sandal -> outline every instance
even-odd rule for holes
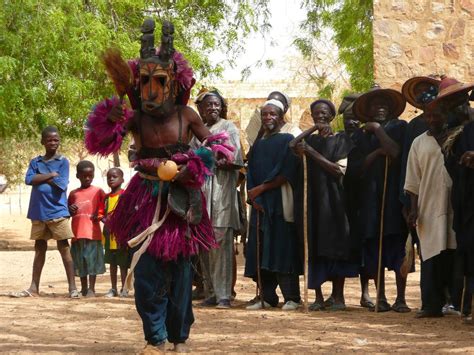
[[[407,313],[411,312],[411,310],[404,301],[396,301],[391,307],[392,310],[398,313]]]
[[[320,311],[325,309],[324,304],[318,303],[320,302],[315,301],[315,302],[308,306],[309,311]]]
[[[342,311],[346,310],[346,305],[343,303],[334,303],[329,307],[325,309],[328,311]]]
[[[335,304],[335,301],[333,297],[334,296],[330,296],[329,298],[324,301],[324,307],[330,307]]]
[[[78,290],[76,289],[69,291],[69,297],[72,299],[77,299],[81,298],[81,296]]]
[[[368,300],[362,299],[360,301],[360,305],[365,308],[374,308],[375,306],[374,302]]]
[[[386,312],[391,310],[392,308],[388,303],[386,300],[381,300],[380,302],[379,300],[378,312]],[[375,312],[375,304],[374,307],[369,308],[369,311],[374,312]]]
[[[21,290],[23,291],[15,292],[10,292],[9,295],[10,297],[15,298],[22,298],[31,297],[35,297],[30,291],[26,290]]]

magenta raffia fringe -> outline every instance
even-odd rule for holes
[[[164,223],[156,232],[147,250],[153,256],[164,261],[176,260],[180,256],[188,257],[210,249],[217,246],[210,220],[207,214],[205,200],[203,195],[203,216],[201,222],[196,225],[189,224],[182,218],[172,213],[168,215]],[[108,221],[107,226],[115,236],[119,245],[125,246],[128,240],[134,237],[151,225],[155,211],[158,197],[152,197],[152,187],[142,178],[137,173],[131,180],[127,188],[121,196],[114,212]],[[161,204],[161,217],[163,216],[167,205],[166,195],[164,195]]]
[[[124,110],[124,119],[120,122],[111,122],[106,118],[114,106],[120,104],[120,100],[115,96],[104,100],[96,105],[88,116],[85,128],[85,145],[90,154],[96,154],[102,156],[107,156],[119,150],[123,140],[124,134],[124,125],[133,115],[133,111],[126,108]],[[101,143],[105,140],[107,144]],[[108,138],[112,138],[110,143]]]

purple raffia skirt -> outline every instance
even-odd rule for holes
[[[210,220],[206,210],[206,203],[205,198],[202,194],[202,218],[199,224],[190,224],[183,218],[171,212],[167,216],[162,226],[155,231],[152,241],[148,247],[147,252],[158,259],[165,261],[172,261],[177,260],[179,256],[188,257],[197,254],[202,251],[207,251],[217,245]],[[125,246],[129,240],[138,235],[152,224],[158,200],[158,181],[145,178],[138,173],[133,176],[126,189],[121,196],[114,211],[107,221],[107,226],[114,235],[119,245]],[[163,183],[163,189],[161,193],[161,199],[160,220],[167,208],[167,185]]]

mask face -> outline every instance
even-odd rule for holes
[[[177,95],[177,85],[174,79],[174,64],[172,60],[167,63],[161,63],[158,57],[153,57],[145,60],[140,60],[140,86],[142,105],[142,110],[147,113],[153,116],[159,116],[168,112],[173,108]]]

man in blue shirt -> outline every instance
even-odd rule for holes
[[[75,284],[73,263],[68,242],[73,236],[69,222],[69,214],[66,195],[69,176],[69,163],[67,159],[57,153],[60,141],[60,137],[57,128],[48,125],[42,132],[41,142],[45,149],[45,155],[37,157],[31,160],[25,178],[25,183],[32,186],[30,201],[27,217],[32,221],[31,235],[30,239],[35,241],[35,256],[33,264],[32,282],[28,289],[10,294],[14,297],[30,297],[39,295],[39,283],[45,260],[48,239],[53,239],[57,241],[57,246],[63,261],[69,285],[69,294],[71,298],[80,298]]]

